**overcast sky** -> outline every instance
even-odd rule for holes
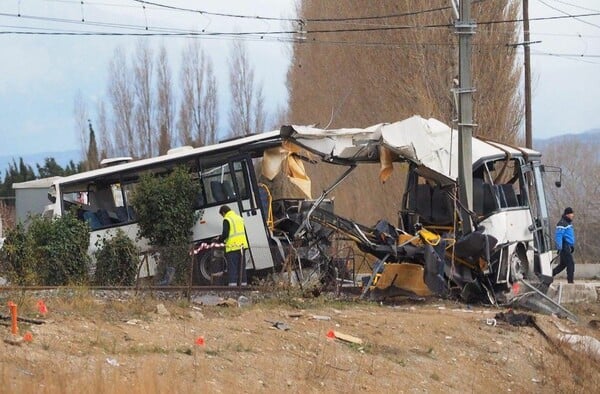
[[[83,31],[128,32],[155,32],[159,29],[214,32],[278,31],[293,28],[277,20],[256,20],[195,13],[147,5],[131,0],[102,0],[81,2],[73,0],[0,1],[0,47],[3,51],[0,66],[0,156],[60,151],[79,148],[73,113],[74,96],[80,91],[92,110],[99,99],[105,98],[109,62],[118,45],[130,52],[139,38],[112,36],[20,35],[4,32],[79,32]],[[600,127],[600,16],[531,22],[531,40],[543,42],[532,45],[533,113],[533,138],[544,138],[566,133],[576,133]],[[263,81],[267,110],[272,113],[286,101],[285,78],[290,55],[289,45],[270,38],[247,41],[259,83]],[[212,0],[192,1],[155,0],[159,3],[220,13],[280,18],[294,17],[294,0],[216,1]],[[536,18],[593,13],[600,13],[600,0],[530,0],[530,18]],[[231,39],[202,39],[202,45],[214,61],[221,92],[227,88],[227,60]],[[168,49],[175,77],[182,46],[191,38],[156,37],[149,40],[158,45],[163,42]],[[221,96],[220,121],[227,122],[226,96]],[[372,15],[365,6],[365,15]],[[381,119],[381,121],[394,121],[399,119]]]

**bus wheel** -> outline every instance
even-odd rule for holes
[[[227,265],[223,251],[218,249],[211,249],[203,252],[197,255],[195,260],[193,274],[193,283],[199,285],[222,285],[224,282],[224,278],[226,274],[225,270]]]

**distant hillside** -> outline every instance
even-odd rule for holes
[[[80,152],[77,150],[68,150],[70,151],[54,152],[46,152],[22,155],[12,155],[0,156],[0,180],[3,180],[10,163],[14,160],[18,165],[20,157],[22,157],[26,165],[30,165],[37,174],[37,169],[36,164],[42,165],[45,159],[46,158],[53,157],[60,166],[65,167],[72,159],[76,164],[80,159]]]
[[[577,140],[584,144],[596,143],[596,144],[600,143],[600,129],[596,128],[580,133],[566,134],[545,139],[533,139],[533,145],[534,149],[538,150],[543,152],[547,147],[552,145],[559,144],[566,139],[571,140]]]

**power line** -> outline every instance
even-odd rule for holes
[[[300,33],[295,30],[273,31],[222,32],[201,32],[187,31],[180,29],[156,27],[152,28],[145,26],[88,21],[84,23],[80,20],[34,16],[17,15],[6,13],[0,13],[0,16],[24,18],[51,22],[89,25],[140,30],[154,30],[163,31],[166,33],[128,33],[106,32],[54,32],[56,33],[4,31],[0,34],[33,34],[56,35],[84,35],[88,36],[99,35],[107,35],[124,36],[128,35],[137,36],[150,36],[154,35],[175,36],[189,35],[191,36],[214,35],[225,35],[234,36],[257,35],[261,36],[274,35],[294,35]],[[440,28],[449,28],[453,26],[452,24],[429,24],[427,25],[395,25],[382,27],[364,28],[326,29],[320,29],[308,30],[301,32],[308,34],[335,33],[362,32],[389,31],[413,29]],[[534,18],[530,18],[530,21],[535,21],[552,20],[596,16],[600,15],[600,12],[584,14]],[[522,19],[515,19],[511,20],[498,20],[477,22],[481,26],[505,23],[515,23],[522,22]]]
[[[595,24],[584,20],[579,19],[577,16],[573,16],[565,11],[553,6],[542,0],[538,0],[539,2],[548,7],[565,15],[570,16],[571,16],[576,20],[582,23],[584,23],[595,27],[600,28],[600,25]]]
[[[596,9],[593,9],[581,6],[581,5],[570,3],[565,1],[557,0],[553,0],[556,2],[570,6],[578,8],[584,10],[595,12],[600,12],[600,10]]]
[[[155,2],[140,0],[132,0],[135,2],[140,3],[146,5],[150,5],[161,8],[179,11],[182,11],[196,13],[203,15],[207,15],[224,17],[246,19],[264,20],[281,21],[297,22],[301,22],[301,20],[297,18],[284,18],[272,17],[256,16],[240,14],[223,13],[206,11],[207,10],[193,9],[173,6]]]

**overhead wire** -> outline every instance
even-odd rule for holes
[[[568,16],[572,16],[572,15],[565,11],[553,6],[549,4],[543,0],[538,0],[540,3],[556,11]],[[594,27],[600,28],[600,25],[599,25],[583,20],[576,16],[573,16],[573,19],[579,21],[579,22],[587,24]]]
[[[310,40],[298,35],[298,30],[228,32],[208,31],[199,32],[191,30],[168,27],[152,27],[148,26],[146,14],[146,22],[144,26],[130,24],[102,22],[85,20],[82,9],[82,21],[72,19],[26,15],[20,14],[20,4],[18,15],[0,12],[0,16],[24,18],[41,21],[60,23],[76,24],[106,28],[128,29],[136,31],[143,30],[143,33],[137,32],[69,31],[49,28],[29,27],[0,26],[4,28],[28,29],[32,31],[0,31],[0,34],[74,36],[138,36],[149,37],[153,36],[168,37],[212,38],[219,37],[230,39],[239,38],[258,41],[272,41],[285,43],[368,46],[386,47],[421,46],[433,46],[456,45],[451,43],[401,43],[337,40],[326,40],[314,38]],[[304,34],[314,34],[364,32],[416,29],[441,28],[451,28],[453,24],[442,24],[414,25],[390,25],[366,28],[322,29],[312,29],[300,32]],[[414,15],[422,13],[445,10],[450,7],[440,7],[407,13],[347,18],[329,18],[305,19],[313,21],[339,21],[380,19]],[[529,20],[548,20],[583,17],[600,15],[600,12],[586,14],[533,18]],[[211,13],[219,16],[240,17],[246,17],[255,19],[298,20],[291,18],[276,18],[262,17],[258,18],[248,15],[221,13]],[[477,23],[478,27],[501,23],[518,23],[521,19],[505,20],[483,21]],[[596,57],[596,55],[578,54],[550,54],[559,57]],[[158,3],[138,0],[133,0],[143,5],[147,4],[155,6],[162,5]],[[480,46],[497,47],[502,48],[503,44],[479,44]],[[205,11],[186,9],[182,9],[202,13]],[[86,4],[110,4],[102,3],[86,2]],[[58,2],[69,2],[66,0],[50,0]],[[494,31],[493,34],[502,34],[503,32]],[[181,7],[167,7],[179,10]],[[513,31],[504,34],[513,35]]]

